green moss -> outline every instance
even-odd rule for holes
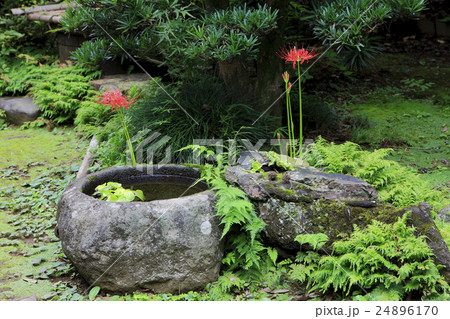
[[[353,225],[356,224],[362,227],[370,224],[374,219],[385,223],[394,223],[400,215],[398,214],[399,209],[393,206],[384,203],[380,203],[373,208],[349,207],[333,201],[319,200],[314,202],[311,214],[307,215],[307,219],[310,223],[306,228],[312,233],[324,233],[330,238],[331,242],[340,239],[348,237],[353,231]],[[306,212],[307,204],[303,204]]]
[[[295,192],[290,189],[282,188],[284,187],[277,186],[274,184],[269,183],[265,183],[263,186],[264,188],[269,194],[281,199],[292,202],[295,201],[295,202],[299,200],[298,196]]]
[[[18,165],[11,170],[28,169],[26,176],[22,176],[17,180],[6,178],[0,174],[0,183],[2,186],[13,185],[18,185],[24,182],[23,178],[27,179],[36,177],[45,170],[45,166],[51,167],[55,165],[70,164],[76,161],[81,161],[87,141],[79,139],[72,129],[60,128],[54,129],[52,133],[44,129],[31,129],[23,130],[10,128],[0,132],[0,170],[6,170],[9,165]],[[35,163],[35,166],[30,163]]]
[[[46,294],[50,294],[52,287],[52,282],[45,280],[37,280],[37,283],[25,281],[24,278],[32,279],[33,275],[37,275],[42,268],[49,265],[49,262],[57,258],[56,254],[59,250],[59,243],[54,243],[46,244],[45,247],[32,247],[32,244],[27,244],[19,240],[10,241],[2,240],[0,250],[0,300],[6,300],[15,299],[32,295],[42,298]],[[39,260],[39,259],[48,261],[36,266],[32,266],[33,260]]]

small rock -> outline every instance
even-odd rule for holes
[[[36,266],[42,263],[42,259],[37,259],[33,261],[32,264],[34,266]]]
[[[282,177],[282,182],[287,184],[290,183],[290,176],[287,174],[283,174]]]
[[[450,223],[450,205],[447,206],[439,211],[438,214],[442,220],[446,222],[446,223]]]
[[[277,180],[277,173],[273,171],[270,171],[268,174],[268,178],[270,181],[274,181]]]

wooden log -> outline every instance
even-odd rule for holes
[[[34,21],[41,21],[48,22],[59,23],[61,19],[63,13],[59,13],[52,15],[45,14],[39,13],[32,13],[27,16],[28,21],[29,20]]]
[[[98,147],[98,141],[96,136],[95,134],[92,138],[87,150],[85,156],[78,172],[77,175],[76,179],[78,179],[86,175],[87,175],[88,169],[92,163],[93,159],[92,153],[94,149]]]
[[[48,11],[63,10],[67,9],[67,8],[72,5],[66,4],[55,4],[51,5],[47,5],[37,6],[22,8],[17,8],[11,9],[13,15],[21,15],[27,13],[41,12]]]

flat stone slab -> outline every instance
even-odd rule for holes
[[[151,80],[147,74],[143,73],[136,73],[134,74],[127,74],[107,75],[100,79],[91,81],[90,84],[93,86],[94,90],[101,91],[107,88],[109,90],[115,90],[120,89],[123,91],[129,91],[133,86],[144,87],[148,85]]]
[[[7,121],[13,124],[18,125],[22,125],[26,122],[35,121],[41,114],[38,105],[34,103],[32,97],[0,97],[0,108],[6,112],[6,117]]]

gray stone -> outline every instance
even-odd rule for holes
[[[441,219],[447,223],[450,223],[450,205],[449,205],[438,211],[438,215],[439,215]]]
[[[89,196],[96,186],[107,181],[114,181],[132,185],[148,177],[143,169],[134,167],[115,167],[86,176],[69,185],[58,202],[58,231],[64,252],[89,284],[100,286],[104,291],[121,292],[130,292],[139,289],[149,289],[156,293],[177,293],[204,288],[208,283],[216,281],[219,275],[223,253],[219,221],[215,214],[213,201],[214,193],[208,190],[191,195],[172,199],[130,203],[108,202]],[[156,176],[176,175],[195,178],[200,177],[199,170],[177,165],[167,165],[152,170]]]
[[[13,124],[17,125],[21,125],[27,122],[33,121],[37,119],[40,115],[39,106],[33,102],[33,99],[29,97],[0,97],[0,108],[6,112],[7,121]]]
[[[34,296],[21,297],[23,298],[16,299],[12,301],[39,301],[38,297],[33,295]]]

